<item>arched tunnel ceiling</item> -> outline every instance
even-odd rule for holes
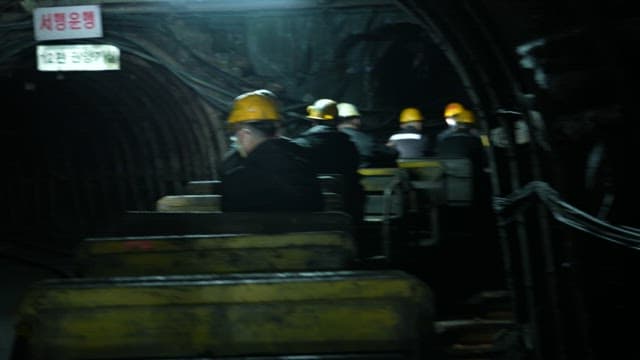
[[[537,358],[632,358],[638,352],[630,328],[636,326],[637,296],[630,296],[637,280],[638,252],[567,225],[579,208],[637,236],[638,175],[635,166],[637,87],[640,78],[636,45],[640,43],[640,18],[634,2],[626,0],[397,0],[0,0],[0,92],[5,106],[0,127],[1,159],[5,169],[1,182],[0,258],[14,249],[43,249],[47,259],[69,254],[78,241],[97,232],[125,210],[149,210],[161,195],[183,192],[185,181],[217,177],[216,165],[228,145],[223,121],[233,97],[249,89],[268,88],[279,94],[291,124],[317,96],[355,102],[366,116],[366,130],[384,138],[394,127],[398,111],[408,104],[422,108],[429,124],[441,121],[441,110],[448,101],[462,101],[476,112],[482,134],[523,126],[530,142],[492,140],[489,153],[496,207],[511,205],[504,199],[529,185],[546,182],[574,207],[565,208],[568,218],[560,225],[539,203],[523,202],[522,210],[500,220],[504,248],[505,274],[521,312],[531,316],[518,321],[528,351],[539,352]],[[30,11],[37,6],[56,6],[101,3],[106,34],[99,39],[35,42]],[[41,72],[36,70],[36,45],[105,43],[121,49],[121,70],[99,72]],[[463,277],[476,268],[453,260],[451,269]],[[463,244],[449,243],[458,252],[479,257]],[[577,356],[562,356],[563,340]],[[466,217],[455,220],[455,226],[466,227]]]
[[[628,54],[624,43],[637,40],[637,19],[616,0],[592,9],[578,2],[555,3],[501,0],[432,2],[396,1],[275,1],[271,2],[251,1],[186,2],[154,1],[35,1],[22,3],[4,0],[2,6],[0,73],[3,79],[2,94],[22,120],[18,123],[4,122],[5,163],[13,165],[5,196],[13,206],[5,212],[13,231],[20,232],[30,220],[25,214],[36,213],[42,227],[59,228],[62,236],[86,234],[119,210],[151,208],[160,195],[179,192],[184,181],[216,177],[216,164],[227,145],[223,119],[232,97],[244,91],[262,87],[276,90],[293,120],[316,97],[333,97],[359,104],[370,119],[368,129],[383,137],[393,128],[399,108],[418,105],[433,121],[438,121],[440,110],[448,101],[463,100],[478,113],[485,131],[502,124],[493,114],[497,108],[542,112],[546,121],[533,124],[543,155],[532,160],[528,154],[519,172],[506,171],[501,191],[507,192],[535,176],[552,179],[571,196],[579,198],[581,188],[570,185],[581,177],[584,152],[593,144],[594,133],[604,127],[613,135],[620,119],[598,122],[581,120],[584,107],[599,102],[599,107],[613,106],[620,91],[602,91],[638,77],[630,59],[622,69],[609,65]],[[36,71],[31,18],[25,7],[66,5],[102,3],[105,33],[100,43],[114,44],[122,50],[122,71],[50,73]],[[562,153],[550,158],[548,143],[558,136]],[[44,42],[44,44],[91,43],[95,40]],[[565,138],[576,128],[586,130],[575,138]],[[622,100],[622,112],[632,103],[628,94]],[[561,169],[569,163],[576,171],[575,176]],[[534,171],[526,167],[542,162],[545,168]],[[532,44],[529,50],[518,52],[518,45]],[[622,179],[624,193],[630,183]],[[575,58],[574,50],[587,55]]]

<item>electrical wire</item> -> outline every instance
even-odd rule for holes
[[[505,216],[506,222],[512,221],[513,215],[520,212],[536,200],[541,201],[551,213],[554,219],[573,228],[619,245],[636,250],[640,250],[640,229],[629,226],[616,226],[589,214],[562,200],[558,193],[547,183],[540,181],[532,181],[522,188],[505,197],[494,197],[493,206],[497,213]]]

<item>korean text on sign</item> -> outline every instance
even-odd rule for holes
[[[99,5],[84,5],[82,6],[70,6],[50,7],[36,8],[33,13],[33,19],[35,38],[37,41],[46,40],[69,39],[90,38],[103,37],[101,13]]]
[[[120,52],[118,48],[112,45],[79,44],[73,45],[37,45],[37,60],[38,70],[43,71],[89,71],[116,70],[120,70]]]

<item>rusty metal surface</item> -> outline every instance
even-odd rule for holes
[[[255,272],[266,272],[346,269],[350,267],[356,256],[355,246],[351,235],[345,232],[328,231],[276,234],[240,234],[124,237],[116,238],[87,238],[80,244],[77,253],[78,272],[84,276],[124,276]]]
[[[211,354],[218,356],[238,356],[255,354],[274,355],[290,355],[304,353],[362,353],[393,352],[409,354],[417,358],[433,330],[433,301],[428,285],[401,271],[337,271],[321,272],[230,275],[143,277],[55,280],[38,283],[29,291],[21,307],[18,329],[25,351],[32,359],[189,357]]]
[[[298,213],[278,212],[267,213],[213,212],[168,212],[146,211],[128,211],[109,228],[95,235],[98,236],[120,236],[157,235],[200,234],[249,233],[279,233],[301,231],[352,231],[352,224],[350,216],[346,213],[333,211],[329,212]]]

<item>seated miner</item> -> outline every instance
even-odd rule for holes
[[[338,110],[336,101],[330,99],[319,99],[307,107],[307,118],[313,125],[307,130],[295,137],[292,140],[309,151],[311,160],[317,172],[323,174],[340,174],[344,185],[342,193],[342,199],[345,210],[352,218],[354,224],[359,224],[363,221],[365,194],[360,181],[360,176],[358,172],[359,164],[359,154],[355,144],[350,139],[346,133],[338,131],[337,126]]]
[[[226,123],[235,138],[233,149],[226,154],[220,167],[220,178],[222,182],[222,211],[323,211],[322,191],[315,171],[307,156],[304,148],[279,135],[281,116],[274,98],[258,91],[241,94],[235,99]]]
[[[360,160],[359,165],[360,168],[381,168],[396,167],[399,153],[395,148],[386,145],[370,134],[362,130],[362,117],[356,106],[350,103],[342,102],[337,104],[338,112],[337,125],[338,131],[348,134],[358,151]]]

